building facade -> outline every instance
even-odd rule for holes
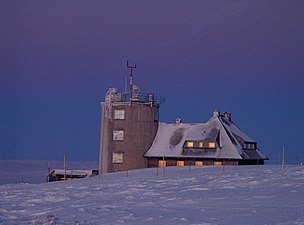
[[[106,173],[133,169],[144,168],[148,166],[148,160],[144,156],[144,155],[152,144],[158,129],[159,111],[159,105],[155,99],[155,94],[141,93],[139,87],[132,85],[132,91],[129,93],[119,93],[116,88],[111,88],[106,95],[105,102],[101,103],[102,113],[101,137],[100,150],[99,171],[102,173]]]

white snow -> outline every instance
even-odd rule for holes
[[[0,225],[23,224],[191,224],[195,225],[210,224],[304,224],[304,166],[287,166],[282,170],[280,166],[227,166],[223,167],[211,166],[207,167],[181,167],[153,168],[108,174],[91,178],[61,182],[34,184],[6,184],[0,186]]]

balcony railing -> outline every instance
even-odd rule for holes
[[[112,93],[111,96],[111,101],[114,102],[130,102],[130,101],[134,102],[151,103],[156,103],[156,96],[155,94],[147,93],[133,92],[132,95],[129,93]]]

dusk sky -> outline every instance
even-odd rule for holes
[[[99,151],[101,103],[109,87],[116,87],[120,91],[124,91],[125,76],[129,74],[126,64],[127,59],[138,66],[134,73],[135,83],[140,85],[143,92],[153,92],[167,100],[160,106],[160,120],[169,123],[174,122],[176,117],[181,117],[183,122],[206,122],[212,115],[215,109],[232,112],[232,119],[244,132],[257,141],[259,149],[270,158],[268,164],[279,162],[279,155],[284,144],[288,163],[297,163],[304,162],[304,69],[304,1],[250,0],[152,1],[148,0],[128,1],[84,1],[73,0],[61,1],[26,1],[2,0],[0,6],[0,159],[33,159],[62,160],[64,153],[71,160],[98,161]]]

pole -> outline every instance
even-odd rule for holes
[[[163,155],[163,172],[165,178],[165,160]]]
[[[285,145],[283,145],[282,156],[282,169],[284,169],[285,161]]]
[[[48,171],[47,182],[50,182],[50,178],[51,166],[51,162],[49,159],[48,164]]]
[[[131,65],[130,66],[129,61],[127,61],[127,68],[130,68],[130,100],[132,103],[133,97],[133,69],[137,68],[136,67],[136,65]]]
[[[66,155],[64,155],[64,181],[66,181]]]

